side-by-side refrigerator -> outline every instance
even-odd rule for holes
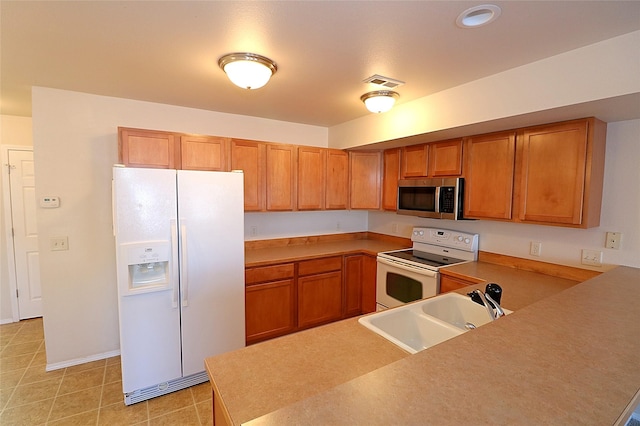
[[[117,167],[113,167],[113,198],[123,392],[128,405],[207,381],[204,363],[205,358],[245,346],[243,174],[239,173],[130,168]]]

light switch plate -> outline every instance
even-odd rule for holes
[[[59,251],[68,250],[68,237],[64,236],[60,237],[51,237],[50,240],[50,247],[51,251]]]

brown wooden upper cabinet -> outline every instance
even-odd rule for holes
[[[383,152],[383,176],[382,199],[382,209],[385,210],[396,211],[397,207],[397,203],[398,181],[400,177],[400,170],[401,148],[395,148],[391,149],[388,149]]]
[[[520,178],[516,188],[515,204],[518,209],[517,221],[586,228],[599,226],[602,197],[606,132],[606,123],[592,118],[522,129],[518,131],[518,148],[516,154],[516,176]]]
[[[328,210],[334,210],[347,209],[349,205],[349,154],[345,151],[334,149],[327,149],[325,196],[325,204],[324,208]]]
[[[464,200],[464,218],[507,220],[512,220],[512,207],[515,161],[516,135],[514,131],[468,137],[465,142],[465,177]]]
[[[590,118],[466,138],[465,144],[465,218],[504,220],[551,225],[586,228],[599,226],[603,184],[606,124],[594,118]]]
[[[267,144],[266,149],[266,207],[267,211],[290,211],[295,209],[296,205],[296,171],[297,151],[295,145]]]
[[[434,177],[455,176],[460,176],[462,173],[462,157],[463,150],[462,139],[457,139],[453,140],[443,141],[429,144],[429,159],[428,176]]]
[[[380,209],[381,197],[381,152],[359,151],[350,151],[350,205],[351,209],[359,209],[376,210]]]
[[[462,157],[463,148],[462,139],[456,139],[403,147],[401,154],[401,162],[402,178],[418,178],[431,177],[460,176],[462,173]]]
[[[412,178],[427,177],[428,173],[428,168],[429,144],[422,144],[420,145],[416,145],[403,147],[401,156],[402,174],[402,178]]]
[[[298,151],[297,186],[297,210],[313,210],[344,209],[348,208],[348,153],[342,150],[299,146]]]
[[[230,138],[210,136],[198,136],[182,135],[180,138],[181,160],[181,169],[187,170],[230,171],[229,162]]]
[[[298,210],[319,210],[324,208],[327,176],[326,171],[327,154],[324,148],[306,147],[300,146],[298,149],[298,158],[297,175],[298,179],[297,192],[297,206]]]
[[[134,167],[159,168],[173,169],[180,168],[180,150],[178,138],[174,133],[167,132],[118,127],[118,137],[119,162],[127,166]]]
[[[233,139],[231,142],[231,170],[242,170],[244,175],[244,205],[245,211],[265,211],[265,194],[266,190],[265,183],[266,179],[265,172],[265,168],[266,144],[254,141],[247,140]]]
[[[126,128],[119,128],[119,161],[127,166],[134,167],[159,168],[191,170],[229,171],[229,159],[230,139],[221,137],[189,135],[169,132]]]

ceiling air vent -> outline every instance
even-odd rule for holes
[[[406,83],[405,82],[397,80],[387,77],[376,74],[364,80],[363,82],[373,84],[384,87],[389,88],[396,88]]]

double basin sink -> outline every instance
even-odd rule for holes
[[[358,320],[364,326],[395,344],[409,353],[413,354],[447,340],[467,332],[474,327],[478,327],[492,321],[485,307],[472,301],[470,297],[455,293],[447,293],[432,298],[426,299],[396,308],[383,311],[363,317]],[[513,312],[504,309],[505,315]]]

